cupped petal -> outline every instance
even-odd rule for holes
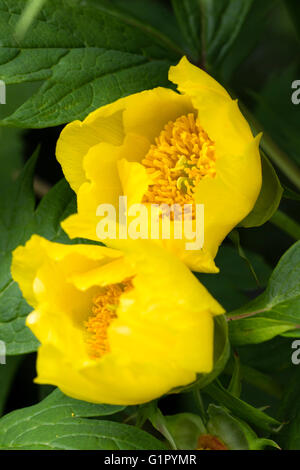
[[[92,115],[87,119],[82,122],[78,121],[72,122],[66,126],[61,133],[57,143],[56,152],[57,159],[61,165],[66,178],[73,190],[77,192],[79,188],[86,180],[86,176],[83,167],[83,159],[90,149],[101,142],[105,142],[114,145],[121,145],[124,138],[124,134],[122,120],[122,110],[117,110],[112,106],[111,110],[100,108],[101,112]]]
[[[66,178],[76,193],[82,184],[87,181],[83,163],[84,158],[93,146],[104,143],[114,146],[121,146],[126,136],[130,134],[146,138],[151,144],[167,122],[194,110],[188,97],[183,96],[171,90],[163,88],[157,88],[128,96],[100,108],[89,114],[83,122],[75,121],[67,125],[63,130],[58,140],[56,151],[57,159],[61,165]],[[129,154],[128,159],[133,159]],[[134,154],[134,145],[132,149]]]
[[[70,282],[76,286],[79,290],[85,291],[90,288],[95,286],[99,286],[103,287],[112,284],[121,283],[125,279],[130,278],[136,275],[136,268],[134,264],[130,262],[127,258],[119,258],[116,260],[96,268],[92,270],[87,271],[84,273],[76,274],[69,277]]]
[[[27,243],[25,247],[21,246],[17,247],[13,252],[11,271],[13,279],[18,283],[23,295],[29,304],[34,307],[37,307],[38,303],[33,288],[33,283],[36,276],[36,273],[42,261],[46,256],[45,250],[41,245],[39,236],[34,235]]]
[[[68,315],[63,311],[53,308],[53,305],[45,305],[29,314],[26,320],[26,324],[31,330],[42,345],[39,348],[39,352],[41,347],[49,347],[54,348],[64,356],[66,361],[68,360],[78,367],[81,366],[90,360],[87,350],[86,343],[84,339],[84,333],[78,321],[74,321],[74,318]]]
[[[162,357],[167,364],[172,364],[179,369],[206,373],[210,372],[213,366],[213,317],[210,311],[201,311],[197,312],[179,305],[170,305],[165,298],[158,301],[140,312],[137,305],[132,308],[133,304],[129,302],[129,297],[125,296],[126,300],[118,310],[118,317],[111,325],[108,332],[110,345],[114,354],[122,354],[122,351],[126,351],[127,356],[137,361],[136,351],[143,351],[143,362],[161,363]],[[198,353],[201,347],[201,354]]]
[[[67,245],[59,243],[55,243],[34,235],[32,238],[38,238],[41,245],[46,251],[48,256],[55,261],[62,261],[63,259],[68,257],[68,264],[71,272],[76,265],[77,269],[85,270],[89,267],[93,266],[100,261],[109,261],[123,256],[123,252],[103,246],[87,244],[79,244]],[[89,263],[83,265],[81,263]],[[74,261],[74,267],[72,264]]]
[[[38,354],[38,373],[37,382],[57,385],[64,392],[73,397],[98,403],[125,404],[143,403],[159,397],[177,387],[187,385],[195,380],[197,372],[210,372],[213,362],[213,316],[224,312],[218,303],[198,281],[184,264],[153,242],[126,240],[117,248],[88,245],[61,245],[36,237],[23,248],[27,252],[26,263],[33,257],[32,247],[44,247],[35,273],[30,272],[30,296],[34,294],[37,307],[28,317],[27,324],[41,342]],[[84,323],[93,310],[94,300],[104,286],[122,282],[130,277],[133,287],[122,294],[116,307],[116,316],[107,327],[109,350],[97,359],[88,354],[88,336]],[[24,268],[18,274],[26,275]]]
[[[193,112],[193,107],[189,97],[181,95],[170,89],[161,87],[158,87],[153,89],[147,90],[127,96],[105,106],[101,107],[89,114],[83,122],[86,125],[96,130],[103,125],[101,120],[113,116],[120,117],[120,112],[122,115],[122,119],[119,124],[122,123],[124,136],[131,133],[146,137],[151,143],[167,122],[189,112]],[[110,130],[117,125],[108,122],[106,127]],[[110,140],[104,138],[100,141],[105,141],[116,144]]]
[[[229,153],[217,162],[217,170],[215,179],[203,179],[198,185],[195,198],[196,204],[203,204],[205,213],[204,236],[206,250],[210,253],[212,258],[215,257],[219,246],[229,232],[242,220],[250,213],[254,206],[260,191],[262,182],[261,163],[259,148],[260,135],[251,141],[242,155],[234,156]]]
[[[134,279],[134,299],[141,299],[147,305],[157,305],[165,299],[172,299],[173,305],[179,305],[183,308],[196,312],[207,310],[216,315],[224,313],[224,309],[220,305],[197,279],[180,259],[153,241],[149,240],[135,240],[128,239],[124,240],[108,240],[107,245],[122,251],[128,259],[134,263],[139,274]],[[127,292],[126,298],[130,298],[131,292]],[[147,288],[151,285],[151,289]]]
[[[250,127],[240,111],[237,104],[220,84],[204,71],[192,64],[184,57],[177,66],[170,68],[169,75],[169,79],[177,85],[179,91],[190,98],[198,114],[198,117],[202,126],[209,136],[216,144],[216,148],[217,158],[229,152],[233,155],[241,155],[253,137]]]
[[[142,202],[143,197],[147,190],[151,181],[151,180],[144,166],[138,162],[130,162],[125,159],[121,159],[123,160],[118,161],[118,171],[122,186],[122,194],[127,196],[127,201],[128,207],[134,204],[138,204]]]
[[[189,97],[180,94],[170,89],[158,87],[154,89],[135,94],[130,96],[126,104],[126,109],[123,116],[124,121],[124,129],[126,133],[133,133],[147,138],[152,144],[168,122],[176,120],[179,116],[194,112],[193,106]]]
[[[88,362],[80,369],[76,369],[73,363],[67,360],[63,354],[51,345],[42,345],[39,351],[37,365],[38,376],[34,381],[41,384],[50,383],[57,386],[67,395],[77,399],[97,403],[103,403],[119,405],[134,405],[148,402],[163,395],[178,385],[187,385],[195,379],[195,374],[189,371],[181,370],[161,361],[160,364],[156,364],[137,361],[133,363],[124,356],[108,355],[99,362]]]
[[[141,160],[147,152],[150,144],[147,138],[132,134],[127,134],[121,146],[116,146],[103,142],[91,148],[83,159],[83,166],[87,180],[86,182],[82,184],[78,191],[78,212],[86,214],[89,213],[96,214],[97,207],[101,204],[112,204],[118,213],[119,196],[122,195],[122,182],[118,170],[118,161],[122,161],[125,157],[135,162]]]
[[[17,247],[14,251],[12,260],[11,271],[13,279],[18,283],[28,303],[36,308],[36,293],[41,291],[41,285],[36,280],[38,272],[43,268],[44,264],[49,264],[50,259],[54,267],[60,262],[67,258],[66,262],[60,265],[65,268],[61,271],[65,277],[69,273],[78,273],[98,267],[102,263],[106,263],[113,259],[123,256],[122,252],[102,246],[86,245],[67,245],[51,242],[37,235],[33,235],[25,245]]]
[[[18,282],[25,298],[36,310],[27,318],[27,324],[42,343],[51,343],[67,355],[81,361],[88,358],[84,338],[84,330],[83,325],[92,309],[94,296],[99,293],[99,286],[96,279],[84,292],[77,287],[72,277],[84,277],[88,273],[103,268],[105,273],[109,273],[109,268],[105,266],[122,259],[123,254],[119,251],[104,247],[89,245],[65,245],[54,243],[35,235],[28,241],[24,247],[20,247],[13,253],[12,272],[14,280]]]
[[[70,216],[61,222],[61,226],[71,239],[80,238],[84,238],[90,240],[96,241],[100,241],[97,235],[97,226],[99,219],[96,215],[90,214],[82,214],[77,213]]]
[[[224,88],[204,71],[189,63],[184,57],[177,66],[170,68],[169,79],[178,85],[178,90],[188,96],[197,110],[198,117],[203,127],[215,144],[216,160],[216,176],[212,178],[203,178],[197,186],[195,198],[196,204],[204,204],[204,250],[214,259],[220,244],[229,232],[242,220],[246,217],[253,208],[260,192],[262,182],[261,161],[259,150],[260,135],[254,138],[248,123],[240,111],[236,100],[232,100],[230,96]]]
[[[219,272],[219,269],[216,265],[214,260],[215,256],[210,248],[210,244],[207,241],[207,232],[204,225],[204,245],[201,249],[197,249],[187,250],[187,244],[191,244],[191,240],[184,239],[180,240],[179,239],[161,240],[160,239],[159,244],[167,250],[171,252],[183,261],[189,269],[195,272],[209,273],[213,274]]]
[[[179,86],[183,90],[191,84],[197,85],[219,95],[226,99],[230,98],[228,93],[223,86],[219,83],[212,77],[199,67],[195,66],[189,62],[185,55],[176,66],[171,66],[169,70],[169,80]]]

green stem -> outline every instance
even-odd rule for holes
[[[207,421],[207,416],[204,405],[203,401],[199,388],[195,387],[194,386],[193,393],[200,415],[204,422],[205,424]]]
[[[282,399],[282,389],[280,385],[271,377],[253,368],[243,364],[241,364],[241,378],[246,382],[251,385],[278,399]],[[234,369],[232,363],[229,363],[224,370],[225,374],[232,375]]]
[[[46,0],[29,0],[26,5],[24,9],[16,26],[16,35],[19,40],[23,39],[29,28],[36,17],[39,13],[43,6]]]
[[[278,431],[280,429],[281,423],[273,418],[264,413],[260,410],[247,403],[240,399],[231,395],[219,382],[215,382],[208,385],[203,391],[204,393],[208,394],[211,398],[227,408],[235,415],[248,423],[258,427],[263,430],[270,432]]]
[[[292,237],[293,239],[298,240],[300,239],[300,225],[286,214],[279,210],[277,210],[277,212],[271,217],[270,222],[274,225],[282,230]]]
[[[261,147],[266,154],[290,181],[300,190],[300,170],[297,164],[292,161],[284,151],[280,149],[277,145],[265,131],[263,131],[263,137],[261,143]],[[243,103],[239,102],[241,110],[247,119],[254,133],[256,134],[262,131],[262,127],[253,115]]]
[[[298,166],[287,156],[285,152],[280,149],[271,138],[268,134],[264,134],[261,145],[264,151],[277,166],[289,179],[299,190],[300,188],[300,171]]]

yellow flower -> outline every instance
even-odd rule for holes
[[[50,242],[34,234],[24,247],[20,246],[13,252],[12,277],[18,282],[24,296],[34,310],[27,318],[27,324],[41,343],[38,353],[37,369],[38,373],[37,382],[55,384],[67,395],[90,402],[131,405],[146,402],[158,397],[176,387],[187,385],[195,380],[197,373],[209,373],[213,366],[213,316],[223,313],[223,309],[197,280],[181,261],[151,241],[123,241],[122,251],[95,245],[66,245]]]
[[[99,241],[96,230],[100,218],[95,215],[99,204],[111,204],[118,208],[119,196],[127,196],[129,206],[136,203],[151,204],[178,204],[180,208],[185,204],[192,204],[193,229],[195,229],[195,204],[204,204],[204,244],[202,249],[187,249],[187,238],[176,239],[174,235],[174,220],[171,220],[171,236],[169,240],[160,238],[159,243],[177,255],[193,270],[207,272],[219,272],[214,261],[219,246],[226,236],[253,208],[261,188],[261,163],[259,151],[260,136],[254,138],[248,124],[239,110],[237,102],[233,100],[222,86],[206,73],[183,58],[177,66],[170,68],[169,77],[178,87],[179,93],[169,89],[157,88],[132,95],[100,108],[89,115],[83,122],[75,121],[65,127],[57,143],[57,157],[70,184],[77,194],[78,213],[67,219],[62,225],[70,237],[84,237]]]

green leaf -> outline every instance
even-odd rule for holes
[[[300,240],[300,224],[299,224],[293,219],[283,212],[279,210],[271,217],[270,222],[284,232],[289,235],[292,239],[293,240]]]
[[[241,394],[241,390],[242,374],[241,366],[239,358],[237,354],[234,354],[234,366],[232,375],[228,388],[228,392],[235,396],[239,398]]]
[[[230,78],[238,66],[245,60],[256,44],[260,35],[264,31],[265,25],[265,18],[269,11],[274,5],[274,0],[245,0],[199,0],[202,11],[203,25],[203,54],[206,60],[206,65],[210,71],[219,75],[226,81]]]
[[[299,328],[300,322],[300,285],[299,281],[300,271],[300,242],[296,242],[282,257],[270,278],[266,291],[247,305],[229,314],[228,319],[232,320],[229,324],[230,339],[235,344],[250,344],[263,342],[283,333],[294,330]]]
[[[41,402],[37,405],[34,405],[34,409],[38,408],[43,410],[48,407],[52,406],[56,407],[56,417],[80,417],[82,418],[87,417],[92,417],[109,416],[124,410],[127,407],[118,405],[95,404],[79,400],[74,399],[65,395],[58,389],[56,389]]]
[[[247,264],[239,255],[236,248],[223,244],[220,248],[216,260],[216,265],[220,268],[220,272],[213,276],[209,274],[203,274],[195,273],[197,277],[223,306],[226,310],[231,311],[245,304],[249,298],[249,292],[257,290],[257,284]],[[271,269],[263,259],[262,257],[248,250],[244,250],[248,260],[249,260],[259,280],[260,286],[266,286],[271,273]]]
[[[0,166],[1,170],[0,175],[0,182],[1,190],[4,194],[4,188],[9,188],[16,176],[23,166],[22,155],[22,149],[23,145],[22,138],[23,131],[21,129],[11,128],[0,128],[0,139],[1,143],[0,150]],[[23,84],[21,85],[10,85],[6,86],[6,104],[0,104],[0,120],[10,114],[28,98],[29,98],[35,88],[30,84]]]
[[[277,374],[281,371],[289,369],[291,365],[291,341],[281,336],[277,336],[271,340],[261,343],[242,346],[237,348],[242,363],[255,369],[259,368],[264,374]],[[247,379],[252,379],[251,375],[252,375],[251,371],[245,370],[245,376],[247,373]],[[276,396],[278,391],[278,396],[282,395],[282,388],[275,390]],[[269,385],[274,388],[272,381]],[[255,382],[260,378],[254,378]]]
[[[233,230],[229,235],[230,240],[233,242],[237,249],[239,255],[247,264],[250,271],[254,278],[257,285],[258,287],[259,285],[259,281],[255,271],[242,246],[241,245],[239,232],[237,230]]]
[[[284,2],[283,2],[287,9],[290,14],[291,19],[293,22],[295,26],[295,31],[297,34],[300,41],[300,5],[298,0],[284,0]]]
[[[26,4],[26,0],[0,0],[0,78],[8,84],[44,80],[40,90],[2,123],[16,126],[40,128],[57,125],[76,119],[81,119],[94,109],[127,95],[160,85],[167,85],[167,74],[171,61],[178,60],[181,54],[181,50],[157,30],[133,19],[108,3],[100,0],[95,5],[83,4],[75,0],[54,0],[45,3],[24,39],[18,41],[15,36],[15,27]]]
[[[155,400],[141,407],[140,408],[139,412],[143,422],[149,420],[154,428],[163,435],[168,442],[172,450],[177,450],[177,446],[172,434],[168,428],[167,422],[165,416],[161,412],[157,405],[157,401]]]
[[[222,61],[230,49],[230,48],[237,37],[244,21],[248,14],[254,0],[242,0],[238,2],[234,0],[200,0],[200,4],[203,10],[204,30],[204,34],[206,50],[206,56],[207,64],[216,68]]]
[[[164,417],[165,419],[166,425],[174,440],[176,444],[177,450],[195,450],[197,447],[197,442],[200,435],[206,433],[206,429],[202,420],[198,415],[190,413],[180,413],[173,415]]]
[[[283,189],[276,173],[272,165],[266,156],[262,152],[262,187],[259,196],[253,209],[248,216],[239,224],[246,228],[261,226],[269,220],[277,210],[279,206],[283,192]]]
[[[300,70],[300,61],[294,63],[279,72],[272,74],[259,94],[250,93],[255,100],[256,106],[254,112],[256,117],[263,127],[272,137],[279,147],[284,150],[289,157],[293,159],[296,163],[300,164],[300,154],[299,117],[299,106],[292,103],[292,83],[299,78]],[[268,151],[267,146],[264,150]]]
[[[76,198],[74,193],[65,179],[63,179],[53,187],[42,199],[34,214],[33,225],[33,232],[55,242],[64,243],[75,243],[71,241],[62,229],[59,223],[69,215],[76,212]]]
[[[283,193],[283,198],[298,201],[300,201],[300,194],[289,188],[283,185],[284,192]]]
[[[238,371],[233,367],[233,361],[229,361],[227,364],[224,373],[232,376],[231,383],[233,378],[236,378],[235,371],[239,373],[241,381],[247,383],[251,385],[257,389],[261,390],[267,394],[276,398],[281,399],[282,395],[282,388],[279,383],[275,380],[269,375],[265,374],[260,371],[256,369],[240,363],[240,370]],[[234,395],[239,397],[240,395],[232,392],[232,390],[229,385],[228,391]],[[262,364],[258,364],[259,368]],[[238,392],[239,392],[241,387],[239,387]]]
[[[184,39],[181,36],[176,19],[172,11],[166,3],[166,5],[159,0],[130,0],[106,0],[106,5],[114,6],[117,9],[119,13],[127,14],[127,22],[130,24],[146,31],[157,37],[161,43],[167,43],[169,48],[176,52],[180,56],[184,55],[186,46]],[[88,0],[96,6],[99,4],[98,0]]]
[[[32,189],[32,180],[37,154],[37,152],[29,161],[25,167],[19,179],[11,188],[10,192],[5,191],[0,200],[0,256],[1,260],[0,279],[0,340],[6,342],[7,354],[21,354],[25,352],[32,351],[36,349],[38,342],[30,331],[25,325],[25,318],[31,309],[23,298],[17,284],[12,280],[10,272],[11,258],[11,253],[14,248],[28,239],[32,231],[32,220],[34,211],[35,201],[34,195]]]
[[[218,437],[227,445],[230,450],[261,450],[268,446],[279,448],[279,447],[274,441],[267,439],[260,439],[248,425],[248,424],[230,415],[227,410],[222,407],[211,404],[208,409],[209,420],[207,426],[210,433]]]
[[[233,414],[247,422],[248,422],[261,429],[270,432],[277,432],[282,424],[262,411],[254,407],[240,399],[232,395],[219,383],[212,383],[202,391],[207,394],[216,401],[230,410]]]
[[[299,400],[300,386],[299,388],[300,381],[299,368],[296,367],[286,387],[283,399],[281,403],[280,412],[281,419],[287,423],[282,430],[280,434],[281,439],[281,443],[285,450],[299,450],[300,446],[300,411]]]
[[[26,302],[17,284],[12,280],[10,271],[11,259],[11,253],[18,245],[23,244],[28,240],[32,233],[36,233],[53,241],[71,243],[60,227],[60,221],[75,210],[75,196],[64,179],[48,193],[35,212],[35,198],[32,188],[32,180],[37,154],[37,152],[27,163],[19,178],[11,187],[8,194],[6,188],[0,200],[0,257],[1,261],[0,278],[0,340],[5,341],[8,355],[21,354],[37,350],[38,341],[25,325],[25,319],[32,309]]]
[[[172,0],[172,4],[179,26],[186,41],[189,47],[191,58],[196,62],[200,61],[202,45],[201,36],[201,13],[200,4],[198,0]]]
[[[152,436],[141,430],[128,425],[106,420],[83,419],[87,417],[97,417],[110,415],[125,409],[120,406],[96,405],[75,400],[66,397],[58,391],[55,392],[38,404],[31,407],[15,411],[3,417],[0,421],[0,449],[21,449],[25,450],[52,449],[77,450],[122,450],[153,449],[164,450],[163,444]]]
[[[0,128],[0,139],[1,143],[0,154],[0,165],[1,169],[0,178],[0,183],[2,188],[10,186],[15,176],[22,166],[21,157],[20,158],[22,148],[21,135],[20,131],[18,129],[8,128]]]

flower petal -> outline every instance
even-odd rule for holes
[[[62,131],[57,143],[56,152],[57,159],[61,165],[66,178],[72,188],[77,192],[79,188],[86,180],[86,178],[83,167],[83,158],[94,145],[104,142],[114,145],[121,145],[124,137],[122,122],[122,110],[116,110],[112,107],[110,114],[105,106],[99,111],[92,113],[85,121],[75,121],[67,125]]]

